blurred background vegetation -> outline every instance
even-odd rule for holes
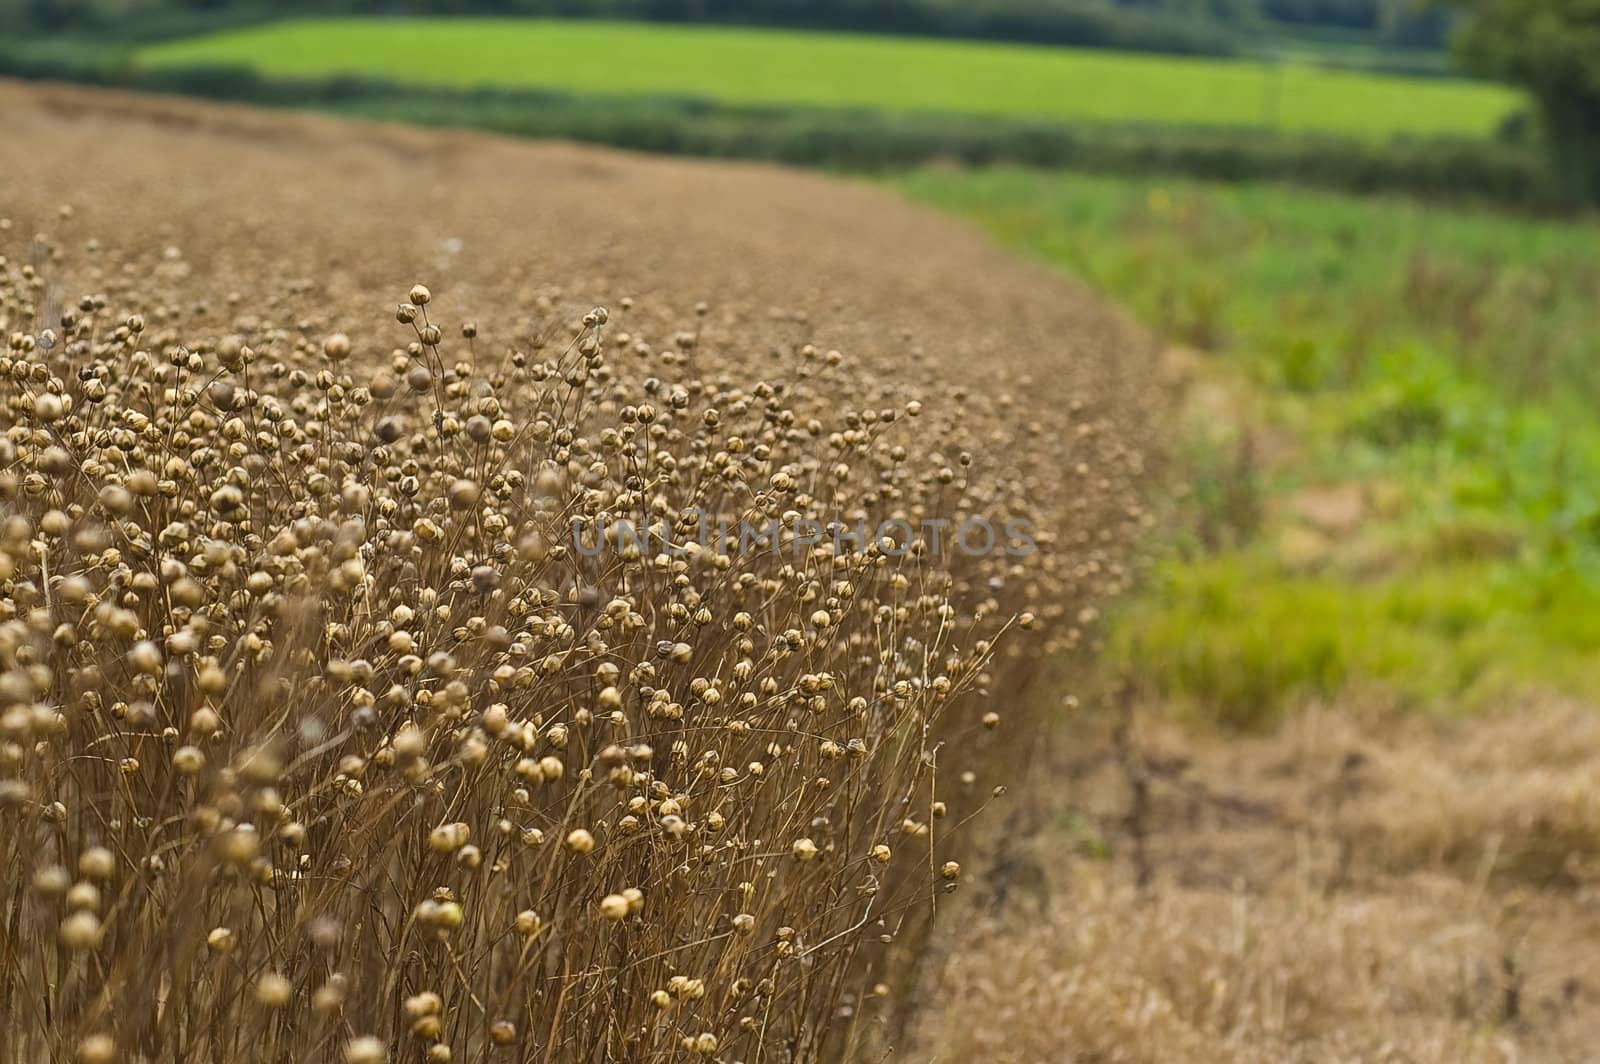
[[[939,158],[1128,173],[1164,172],[1228,180],[1272,178],[1353,190],[1445,194],[1541,208],[1583,202],[1597,193],[1597,46],[1577,0],[1451,0],[1463,9],[1411,0],[475,0],[351,0],[318,4],[253,0],[0,0],[0,72],[465,125],[539,136],[562,136],[654,150],[854,167],[897,166]],[[1502,78],[1508,90],[1466,76]],[[1535,35],[1509,29],[1537,23]]]
[[[1399,707],[1459,710],[1504,702],[1531,688],[1587,698],[1600,676],[1600,428],[1593,417],[1600,390],[1593,316],[1600,283],[1595,227],[1387,199],[1353,199],[1284,188],[1160,180],[1064,179],[1036,171],[1000,169],[975,175],[931,169],[902,179],[912,196],[976,218],[1003,241],[1053,262],[1106,291],[1172,340],[1191,394],[1178,462],[1186,490],[1167,523],[1171,540],[1144,593],[1129,602],[1113,627],[1112,657],[1127,675],[1176,705],[1241,726],[1266,725],[1302,697],[1335,698],[1350,684],[1376,688]]]
[[[1440,10],[1419,10],[1400,0],[978,0],[332,0],[328,2],[245,0],[7,0],[0,12],[41,29],[124,29],[131,25],[162,32],[212,22],[297,14],[459,15],[466,14],[724,23],[806,27],[1057,44],[1082,44],[1184,54],[1232,54],[1259,40],[1262,30],[1285,42],[1314,43],[1359,52],[1362,48],[1434,49],[1444,42],[1450,18]]]
[[[1119,301],[1169,341],[1189,398],[1177,451],[1181,489],[1149,581],[1111,621],[1111,660],[1162,699],[1229,726],[1259,727],[1302,700],[1370,688],[1401,707],[1458,708],[1505,700],[1528,688],[1584,695],[1600,678],[1600,431],[1592,417],[1600,386],[1593,311],[1600,297],[1600,235],[1589,206],[1600,197],[1600,10],[1582,0],[1461,0],[1453,6],[1374,0],[426,0],[318,4],[140,0],[0,0],[0,22],[23,30],[0,42],[0,72],[701,155],[768,159],[864,172],[934,206],[969,217],[1021,251],[1050,262]]]

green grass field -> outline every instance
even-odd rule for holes
[[[433,19],[317,19],[289,21],[151,46],[137,53],[141,64],[232,63],[279,75],[359,73],[424,84],[535,86],[620,94],[682,94],[746,103],[784,103],[949,111],[1079,120],[1262,126],[1376,136],[1399,133],[1487,135],[1520,101],[1515,93],[1493,85],[1437,79],[1414,79],[1296,65],[1272,69],[1255,61],[1173,58],[1074,49],[837,34],[556,20]]]
[[[1197,351],[1205,401],[1186,420],[1178,459],[1187,490],[1171,554],[1113,621],[1112,660],[1161,694],[1238,725],[1261,724],[1305,694],[1332,696],[1351,686],[1374,685],[1414,706],[1482,705],[1526,686],[1585,696],[1600,682],[1600,625],[1591,606],[1600,590],[1600,441],[1592,413],[1600,398],[1600,348],[1591,325],[1600,279],[1597,222],[1584,219],[1558,223],[1408,202],[1251,185],[1225,186],[1173,179],[1111,179],[1010,169],[965,172],[942,168],[908,174],[897,183],[913,197],[976,220],[1004,243],[1059,265],[1128,307],[1149,326]],[[1317,524],[1317,498],[1344,498],[1338,525]]]

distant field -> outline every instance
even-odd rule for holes
[[[742,102],[856,106],[1038,116],[1053,119],[1254,125],[1377,136],[1395,133],[1487,134],[1518,102],[1518,95],[1493,85],[1437,79],[1417,79],[1295,65],[1272,69],[1253,61],[1161,57],[1076,49],[867,36],[586,21],[466,19],[307,19],[153,45],[137,55],[146,64],[237,63],[278,75],[361,73],[432,84],[541,86],[593,92],[686,94]]]

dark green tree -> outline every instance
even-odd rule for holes
[[[1600,203],[1600,0],[1453,0],[1467,15],[1456,35],[1455,50],[1462,64],[1470,71],[1525,87],[1534,99],[1559,183],[1574,199]]]

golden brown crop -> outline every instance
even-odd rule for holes
[[[317,283],[212,310],[214,283],[173,248],[36,238],[0,230],[0,582],[0,1052],[19,1059],[304,1061],[667,1059],[833,1059],[883,1023],[897,958],[916,951],[938,898],[962,880],[960,825],[1001,792],[1021,693],[1051,652],[1078,644],[1094,598],[1118,580],[1114,552],[1140,514],[1126,493],[1141,458],[1082,406],[1022,411],[1007,392],[927,387],[782,329],[760,339],[702,325],[715,311],[626,303],[566,315],[567,299],[544,290],[503,323],[458,321],[446,287],[316,300]],[[937,519],[1030,520],[1040,549],[1029,555],[809,539],[807,527]],[[775,550],[743,542],[740,524],[782,528]],[[642,551],[626,528],[654,533]]]

